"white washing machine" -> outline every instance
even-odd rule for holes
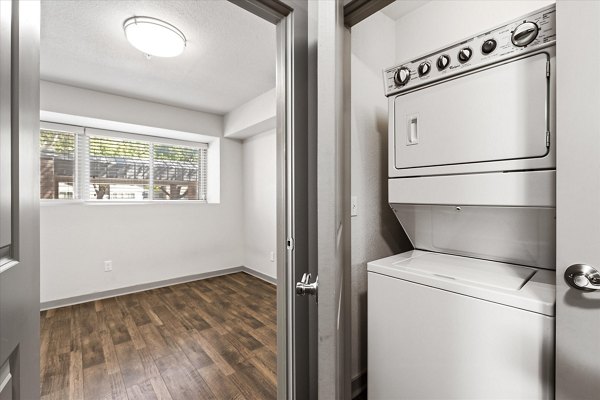
[[[550,399],[553,395],[554,304],[555,300],[554,272],[510,264],[416,250],[368,263],[368,342],[368,399]]]
[[[368,399],[550,399],[554,397],[555,217],[555,74],[555,6],[548,7],[384,71],[384,85],[389,107],[389,203],[416,250],[368,263]]]

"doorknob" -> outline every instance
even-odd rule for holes
[[[311,273],[304,273],[301,281],[296,283],[296,294],[300,296],[304,296],[308,295],[315,296],[315,302],[318,303],[318,275],[314,283],[310,283]]]
[[[574,264],[567,268],[564,275],[567,283],[573,288],[584,291],[591,291],[600,290],[600,273],[594,268],[585,264]]]

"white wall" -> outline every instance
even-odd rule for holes
[[[387,100],[383,93],[382,70],[395,63],[394,44],[395,22],[382,13],[377,13],[352,28],[351,39],[351,193],[358,198],[358,215],[352,218],[352,282],[351,307],[352,339],[352,373],[354,378],[366,369],[367,332],[367,281],[366,262],[389,256],[410,248],[401,228],[387,202]]]
[[[224,116],[224,136],[230,138],[244,139],[275,128],[276,124],[276,89],[274,88],[243,104],[228,113]]]
[[[40,85],[40,106],[41,110],[78,116],[133,124],[220,137],[223,131],[223,117],[219,115],[195,111],[126,97],[49,82],[42,81]]]
[[[551,0],[537,1],[423,1],[423,5],[394,22],[382,13],[377,13],[352,28],[351,73],[352,194],[358,196],[358,216],[352,218],[352,347],[355,351],[352,357],[352,371],[354,377],[366,369],[366,288],[367,284],[366,262],[409,249],[410,245],[387,203],[387,100],[383,94],[382,70],[439,48],[552,3]]]
[[[114,289],[244,265],[244,245],[242,203],[242,144],[237,140],[221,139],[220,144],[220,204],[187,203],[130,205],[106,204],[49,204],[41,206],[41,301],[45,302]],[[46,111],[189,132],[212,136],[222,136],[223,124],[221,116],[188,110],[102,93],[49,83],[41,82],[41,110]],[[113,272],[104,272],[103,260],[113,260]]]
[[[246,139],[243,143],[243,163],[244,205],[243,209],[244,221],[244,242],[245,266],[273,278],[276,278],[276,260],[271,261],[270,254],[276,252],[276,230],[277,226],[276,203],[276,134],[274,129]]]

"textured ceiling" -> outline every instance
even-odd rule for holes
[[[41,77],[45,80],[192,109],[223,114],[274,87],[276,46],[275,26],[225,0],[199,0],[193,1],[171,0],[150,1],[108,0],[99,1],[43,0],[41,31]],[[127,42],[121,25],[125,19],[134,15],[156,17],[175,25],[187,36],[188,44],[182,55],[172,58],[153,57],[149,60]]]
[[[397,20],[405,15],[427,3],[427,1],[421,0],[402,0],[400,1],[395,1],[383,9],[382,12],[390,18],[394,20]]]

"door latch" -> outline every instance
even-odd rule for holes
[[[311,273],[304,273],[300,282],[296,282],[296,294],[300,296],[304,296],[309,295],[315,297],[315,302],[318,303],[318,275],[316,278],[314,283],[310,283]]]
[[[574,264],[567,268],[564,275],[566,282],[573,288],[583,291],[593,291],[600,290],[600,273],[594,268],[588,265],[582,264]]]

